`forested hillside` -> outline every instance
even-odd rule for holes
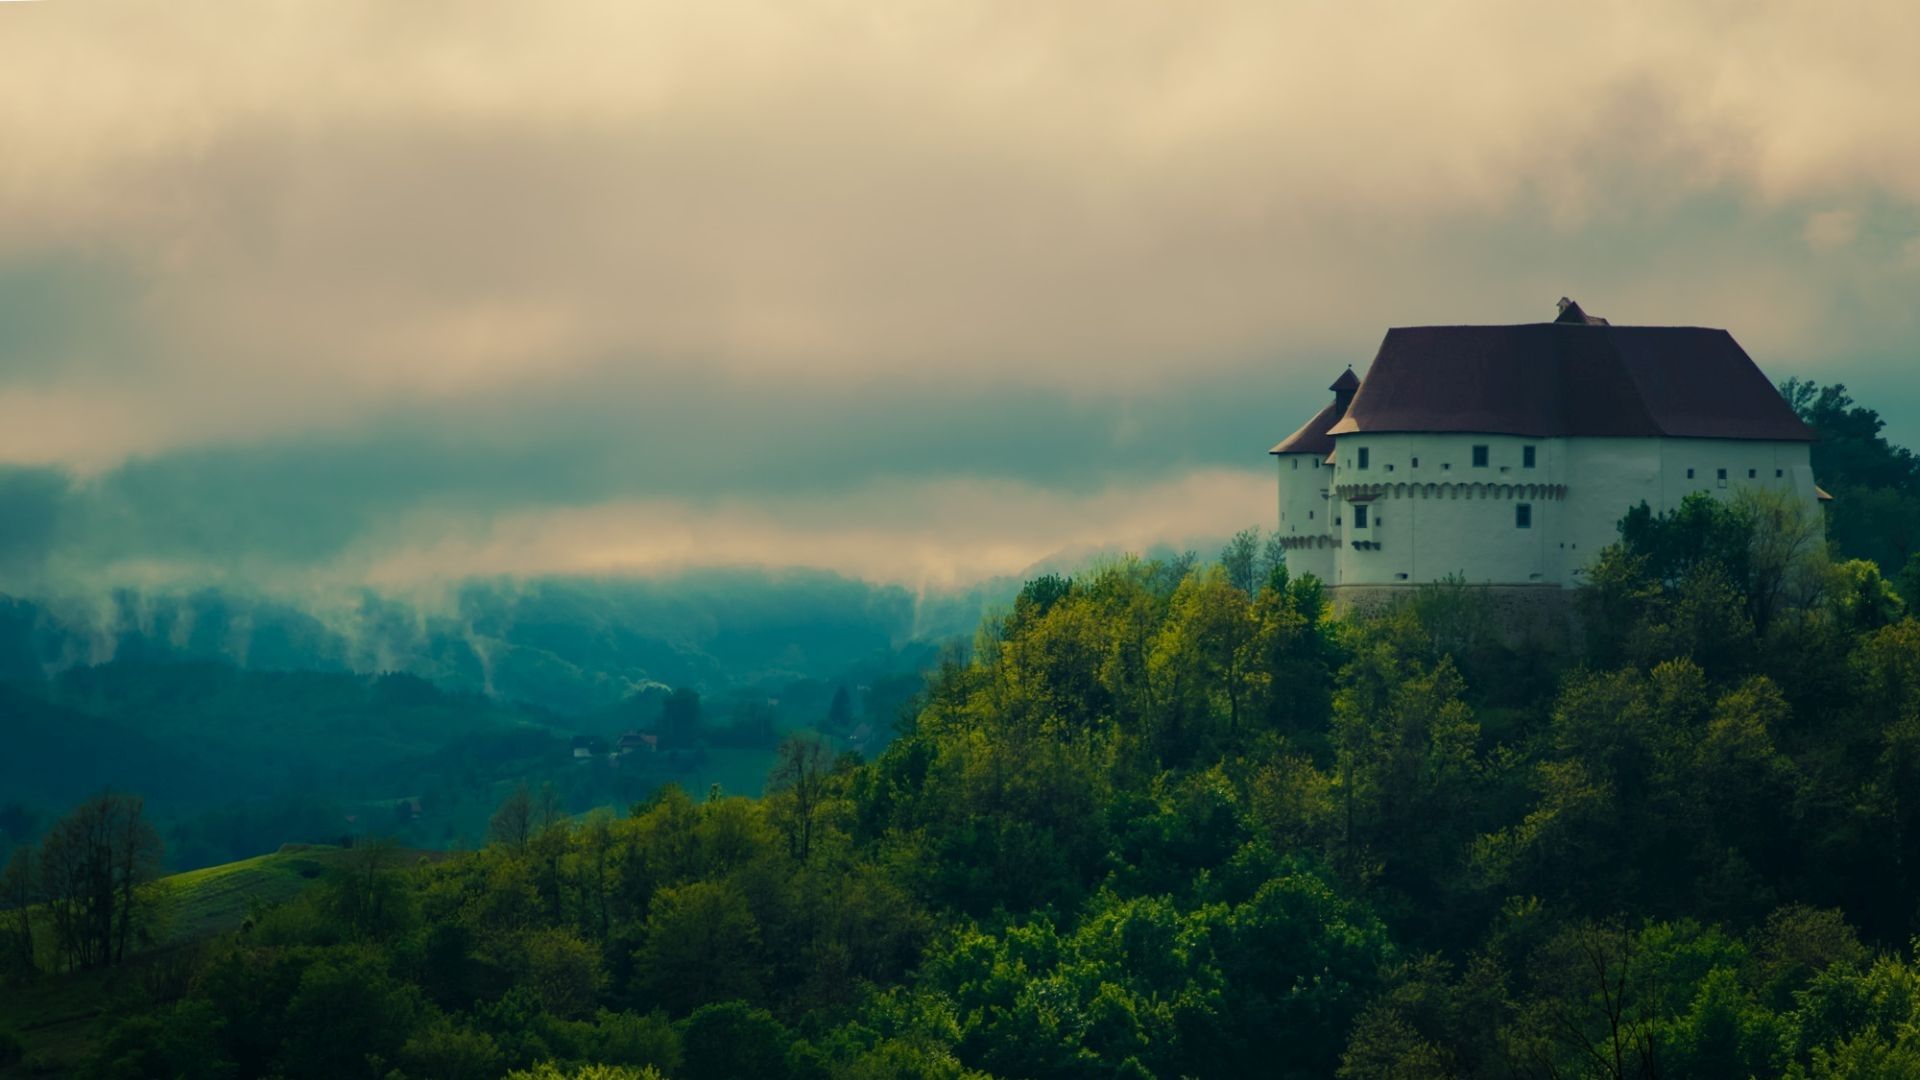
[[[762,799],[670,787],[620,808],[570,816],[534,787],[501,802],[484,849],[414,866],[374,840],[295,898],[196,948],[161,951],[166,977],[142,976],[137,955],[73,1068],[92,1076],[719,1077],[1894,1077],[1920,1074],[1920,625],[1917,596],[1774,501],[1699,497],[1670,514],[1630,513],[1579,598],[1583,632],[1570,649],[1511,640],[1472,587],[1438,584],[1377,619],[1334,620],[1317,583],[1277,568],[1249,576],[1245,544],[1212,566],[1123,559],[1071,577],[1043,575],[939,664],[891,744],[868,761],[801,737],[783,743]],[[57,827],[44,848],[17,855],[6,877],[13,995],[109,964],[47,918],[69,895],[57,873],[79,848]],[[143,893],[111,910],[139,930],[165,906]],[[23,1031],[24,1072],[67,1067]]]

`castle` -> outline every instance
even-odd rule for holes
[[[1455,577],[1525,601],[1566,597],[1617,532],[1618,520],[1641,501],[1661,513],[1696,491],[1727,495],[1746,485],[1780,490],[1814,510],[1827,495],[1816,486],[1808,457],[1814,435],[1726,330],[1701,328],[1614,326],[1562,298],[1557,320],[1537,325],[1400,327],[1389,330],[1363,381],[1349,368],[1332,385],[1334,400],[1271,450],[1279,469],[1279,534],[1292,573],[1311,573],[1326,583],[1337,608],[1372,607],[1419,584]]]

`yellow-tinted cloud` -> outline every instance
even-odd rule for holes
[[[590,363],[678,364],[856,378],[878,370],[1023,380],[1146,379],[1243,362],[1250,351],[1367,343],[1382,322],[1428,317],[1496,319],[1512,308],[1484,298],[1525,278],[1456,280],[1434,228],[1535,206],[1568,231],[1729,185],[1766,204],[1877,191],[1920,199],[1920,146],[1905,129],[1920,88],[1904,44],[1920,36],[1920,7],[1871,4],[1843,18],[1804,3],[1632,3],[1544,13],[1532,4],[1109,4],[887,3],[382,2],[374,0],[137,3],[108,1],[13,8],[0,26],[0,251],[83,244],[119,250],[146,275],[154,379],[304,384],[314,392],[373,400],[552,377]],[[1638,318],[1733,321],[1683,285],[1670,303]]]
[[[1333,356],[1363,364],[1387,324],[1546,319],[1563,293],[1620,322],[1726,325],[1777,374],[1816,374],[1840,352],[1887,355],[1919,329],[1910,298],[1920,264],[1899,242],[1920,199],[1920,142],[1907,130],[1920,99],[1920,5],[1886,2],[1835,9],[1784,0],[1636,1],[1555,10],[1525,3],[1005,2],[505,0],[62,0],[0,7],[0,269],[76,255],[114,284],[96,295],[75,284],[60,319],[112,323],[113,334],[15,334],[0,316],[0,463],[53,464],[93,474],[188,447],[352,435],[432,410],[457,451],[462,409],[476,431],[512,425],[514,401],[538,399],[549,431],[569,397],[605,425],[610,392],[667,414],[690,379],[754,388],[759,409],[783,386],[995,408],[980,395],[1133,398],[1144,413],[1191,385],[1247,386],[1257,365],[1320,373]],[[760,503],[753,478],[716,475],[705,501],[648,488],[460,519],[423,506],[330,569],[392,580],[459,567],[477,570],[636,568],[778,557],[914,581],[997,571],[1071,543],[1139,543],[1231,529],[1268,515],[1207,472],[1173,483],[1189,447],[1168,446],[1138,500],[1118,489],[1060,502],[1058,479],[917,474],[885,498],[844,496],[837,521],[808,523],[801,505]],[[1275,400],[1271,429],[1246,433],[1249,461],[1319,404]],[[823,435],[884,464],[889,448],[843,418]],[[716,413],[715,428],[752,429],[752,418]]]
[[[669,500],[626,500],[574,509],[529,511],[480,522],[426,516],[398,526],[403,542],[382,539],[320,571],[319,577],[395,588],[495,574],[651,574],[714,565],[809,567],[918,588],[946,588],[1019,572],[1063,551],[1143,551],[1159,543],[1212,542],[1268,516],[1272,481],[1262,472],[1205,469],[1159,482],[1067,495],[1017,483],[950,480],[924,484],[880,484],[827,499],[728,500],[716,506]]]

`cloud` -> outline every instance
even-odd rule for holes
[[[1858,235],[1860,224],[1859,213],[1850,210],[1841,209],[1821,211],[1813,214],[1807,219],[1804,234],[1808,246],[1817,252],[1829,252],[1852,243]]]
[[[752,550],[871,550],[896,576],[936,572],[877,541],[886,506],[939,509],[910,492],[1023,492],[1069,504],[1261,465],[1259,451],[1317,407],[1329,368],[1366,361],[1388,324],[1545,319],[1564,293],[1619,321],[1727,325],[1772,373],[1865,379],[1912,346],[1920,265],[1885,236],[1912,236],[1920,193],[1920,146],[1905,131],[1920,79],[1908,56],[1920,8],[1870,3],[1844,17],[1794,2],[1626,3],[1552,14],[1509,0],[1456,5],[1219,3],[1197,10],[1157,4],[626,2],[295,0],[135,3],[9,5],[0,31],[0,462],[53,468],[76,486],[60,530],[63,559],[93,566],[329,566],[396,575],[441,531],[475,565],[594,562],[587,552],[635,552],[634,565],[694,556],[630,543],[629,527],[758,529]],[[843,509],[845,532],[801,530],[789,509],[813,498]],[[1035,512],[1067,544],[1083,535],[1072,518]],[[919,522],[895,522],[895,544],[918,544]]]
[[[711,566],[805,567],[922,589],[948,589],[1019,572],[1063,551],[1140,551],[1166,543],[1209,543],[1264,517],[1271,494],[1268,476],[1252,470],[1198,469],[1064,493],[1017,480],[958,477],[871,480],[828,493],[782,492],[717,497],[616,497],[575,504],[505,499],[495,507],[424,499],[350,502],[336,519],[325,511],[327,492],[248,506],[242,494],[228,516],[207,515],[224,501],[127,476],[69,486],[48,470],[0,472],[0,514],[11,526],[0,538],[0,591],[70,594],[109,584],[174,592],[205,587],[243,587],[293,597],[369,586],[397,593],[448,586],[471,577],[661,574]]]
[[[1020,483],[949,480],[927,483],[883,483],[825,500],[728,500],[714,505],[665,500],[625,501],[559,511],[514,513],[483,523],[438,522],[412,529],[423,541],[379,546],[365,564],[343,559],[342,569],[351,579],[394,588],[448,578],[523,573],[530,567],[551,574],[655,574],[711,565],[802,566],[924,589],[949,589],[1021,571],[1065,549],[1081,551],[1142,551],[1164,542],[1211,542],[1247,525],[1264,511],[1272,485],[1262,472],[1216,470],[1065,496]]]

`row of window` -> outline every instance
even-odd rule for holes
[[[1364,529],[1369,527],[1370,522],[1375,525],[1380,524],[1381,519],[1370,513],[1371,508],[1363,504],[1357,504],[1353,506],[1354,529]],[[1530,503],[1520,503],[1515,505],[1515,527],[1521,529],[1530,529],[1532,522],[1532,508]],[[1337,516],[1334,521],[1335,526],[1340,525],[1340,520]]]
[[[1489,445],[1474,445],[1471,449],[1472,465],[1476,468],[1489,467],[1490,449]],[[1537,462],[1536,446],[1523,446],[1522,451],[1522,467],[1528,469],[1536,468]],[[1370,448],[1359,447],[1354,465],[1361,470],[1370,469]],[[1718,468],[1717,479],[1724,482],[1728,479],[1728,468]],[[1747,471],[1747,479],[1758,479],[1758,470],[1750,467]],[[1688,479],[1695,479],[1697,469],[1687,468],[1686,475]],[[1415,455],[1411,460],[1411,467],[1418,468],[1421,460]],[[1776,468],[1774,474],[1776,479],[1784,477],[1784,469]],[[1440,467],[1444,470],[1451,468],[1449,463],[1443,463]],[[1298,470],[1299,464],[1297,458],[1294,462],[1294,468]],[[1388,464],[1385,469],[1391,471],[1394,465]],[[1315,459],[1314,466],[1318,467],[1319,461]]]
[[[1723,482],[1728,479],[1728,468],[1717,468],[1717,480]],[[1759,470],[1752,468],[1746,470],[1748,479],[1756,479]],[[1688,479],[1694,479],[1697,471],[1693,468],[1687,468],[1686,475]],[[1784,468],[1775,468],[1774,473],[1776,479],[1784,477]]]
[[[1471,446],[1472,467],[1483,468],[1490,466],[1490,446],[1483,443]],[[1533,446],[1522,446],[1522,467],[1528,469],[1535,468],[1537,463],[1537,448]],[[1361,447],[1357,449],[1356,467],[1363,470],[1370,469],[1370,448]],[[1415,455],[1410,462],[1411,468],[1418,468],[1421,460]],[[1443,470],[1450,469],[1450,463],[1444,463],[1440,466]],[[1394,465],[1388,464],[1386,468],[1391,471]],[[1296,460],[1295,469],[1299,468]]]

